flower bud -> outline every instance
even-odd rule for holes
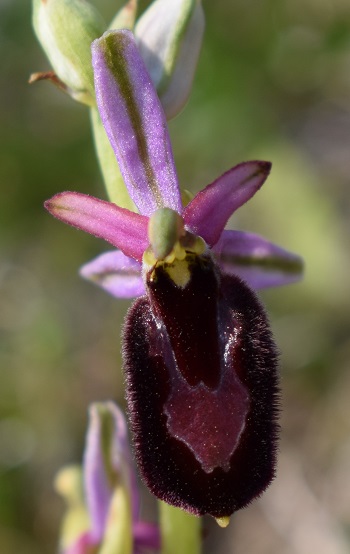
[[[33,23],[36,34],[51,64],[59,79],[65,84],[70,95],[77,100],[90,105],[94,105],[94,93],[93,72],[91,62],[91,52],[90,48],[91,42],[101,35],[106,27],[100,14],[94,7],[84,0],[33,0]]]
[[[182,109],[188,98],[191,88],[201,46],[204,28],[204,15],[200,0],[155,0],[137,22],[135,29],[135,33],[140,51],[162,103],[167,119],[171,119]]]

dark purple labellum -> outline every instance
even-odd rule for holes
[[[198,515],[209,514],[217,518],[229,516],[235,511],[245,506],[268,486],[274,475],[277,436],[278,386],[276,351],[264,311],[254,293],[237,277],[220,275],[211,258],[206,256],[188,255],[187,261],[190,274],[189,282],[183,287],[177,286],[169,275],[165,264],[160,264],[147,275],[148,296],[138,299],[128,311],[124,332],[124,357],[127,386],[127,398],[137,460],[146,484],[158,498]]]

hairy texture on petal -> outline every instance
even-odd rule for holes
[[[208,245],[213,246],[218,240],[229,218],[235,211],[252,197],[260,188],[266,179],[271,169],[271,163],[262,161],[251,161],[242,163],[229,170],[211,184],[197,194],[184,210],[183,215],[185,222],[192,231],[200,236],[206,241]]]
[[[181,202],[171,145],[164,114],[157,95],[131,32],[127,31],[110,31],[92,43],[92,54],[94,70],[96,98],[102,121],[118,161],[126,185],[130,195],[138,209],[143,215],[149,215],[158,208],[167,207],[181,213]]]
[[[246,505],[265,490],[274,476],[276,455],[278,398],[276,352],[263,309],[252,291],[237,277],[222,276],[218,300],[217,321],[221,351],[220,380],[218,384],[211,383],[206,386],[202,383],[191,385],[181,374],[170,341],[166,325],[154,311],[149,299],[143,298],[136,301],[129,311],[124,329],[123,348],[127,386],[127,398],[136,455],[144,480],[152,492],[161,499],[197,515],[210,514],[216,518],[228,516]],[[201,460],[201,440],[203,449],[217,447],[223,451],[225,460],[227,455],[222,444],[237,437],[237,421],[248,408],[247,413],[231,455],[223,467],[219,467],[218,460],[210,467]],[[182,403],[178,398],[177,415],[184,422],[183,435],[192,431],[192,449],[180,433],[181,423],[176,436],[169,418],[172,403],[179,387],[190,394]],[[206,418],[208,408],[217,417],[213,428]],[[234,398],[239,398],[241,415],[236,411]],[[193,405],[188,402],[188,397],[197,402]],[[207,401],[212,394],[212,405]],[[168,308],[171,314],[172,306],[169,302]],[[192,415],[187,422],[186,413]]]
[[[212,249],[223,272],[231,274],[237,275],[255,289],[261,289],[294,283],[301,279],[303,270],[303,261],[299,256],[284,249],[270,242],[261,236],[251,233],[229,230],[223,232],[219,240]]]
[[[81,267],[80,272],[81,276],[101,287],[114,297],[121,298],[135,298],[145,293],[145,290],[141,273],[141,264],[125,255],[119,250],[115,250],[106,252]]]
[[[141,262],[143,253],[148,245],[147,232],[148,218],[119,207],[112,203],[100,200],[88,195],[72,192],[64,192],[56,195],[49,200],[45,202],[45,208],[54,216],[58,219],[79,229],[105,240],[114,246],[121,249],[125,254]]]

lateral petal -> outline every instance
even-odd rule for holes
[[[235,211],[252,197],[260,188],[266,179],[270,171],[271,165],[269,162],[259,161],[252,161],[239,164],[225,173],[204,189],[200,191],[186,207],[183,214],[184,219],[191,231],[199,235],[207,242],[209,246],[213,246],[218,240],[229,218]]]
[[[181,212],[181,202],[175,166],[165,117],[158,97],[137,47],[135,40],[131,32],[126,30],[109,31],[92,43],[92,56],[95,80],[96,98],[102,121],[116,156],[128,191],[140,213],[149,215],[158,208],[165,207]]]
[[[64,192],[56,195],[49,200],[45,202],[46,209],[56,218],[79,229],[89,233],[110,243],[114,246],[121,249],[125,254],[139,261],[142,261],[142,256],[148,245],[147,230],[148,218],[119,207],[112,203],[100,200],[91,196],[74,192]]]
[[[223,272],[232,275],[236,275],[240,277],[255,289],[260,289],[290,284],[298,281],[302,277],[303,269],[303,261],[301,257],[282,248],[270,242],[266,239],[256,234],[231,230],[228,230],[223,232],[219,240],[213,248],[213,251],[220,265]]]

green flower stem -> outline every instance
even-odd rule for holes
[[[91,108],[91,122],[96,152],[100,167],[104,180],[109,200],[121,207],[134,211],[136,211],[135,207],[128,193],[114,153],[104,129],[100,117],[96,108]]]
[[[201,518],[193,516],[182,510],[169,505],[160,501],[159,504],[162,547],[161,554],[177,554],[181,551],[181,554],[201,554]]]

